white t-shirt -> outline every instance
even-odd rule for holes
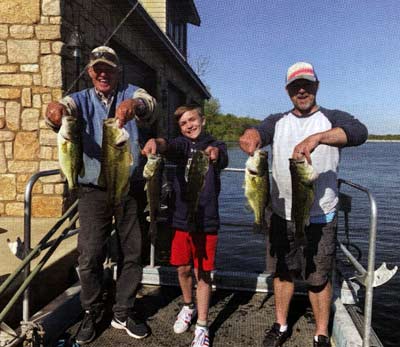
[[[271,200],[273,212],[287,220],[291,220],[292,194],[291,177],[289,167],[289,159],[292,155],[294,147],[310,135],[339,127],[345,131],[348,141],[346,146],[354,146],[365,142],[367,135],[367,130],[364,125],[352,116],[342,111],[320,108],[315,112],[306,116],[299,117],[290,112],[268,116],[256,129],[260,132],[263,146],[272,144],[272,167],[271,190]],[[337,185],[337,175],[340,156],[340,149],[334,146],[320,145],[311,153],[312,165],[319,175],[315,183],[315,197],[310,213],[311,217],[325,215],[335,211],[338,202]]]

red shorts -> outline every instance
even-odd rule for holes
[[[171,246],[171,257],[170,261],[172,265],[176,266],[189,265],[192,259],[195,268],[205,271],[210,271],[215,269],[215,257],[218,237],[217,233],[206,233],[204,232],[192,233],[180,230],[175,230]]]

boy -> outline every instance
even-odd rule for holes
[[[189,327],[193,318],[197,314],[197,320],[192,347],[201,347],[209,346],[209,337],[207,320],[211,293],[211,272],[214,268],[214,262],[217,243],[217,234],[219,226],[218,198],[220,190],[220,171],[228,165],[228,158],[226,145],[222,142],[203,132],[205,121],[201,108],[196,105],[185,105],[178,108],[174,113],[182,135],[168,142],[160,138],[148,140],[143,150],[143,154],[165,153],[168,159],[177,165],[174,180],[174,197],[172,226],[175,230],[171,247],[171,264],[177,267],[178,277],[183,296],[184,305],[177,317],[173,328],[175,333],[179,334],[185,332]],[[208,171],[206,175],[204,187],[199,200],[197,218],[197,232],[190,232],[187,219],[188,206],[184,196],[186,184],[185,177],[185,169],[188,161],[195,150],[203,150],[208,155],[210,162]],[[197,283],[196,295],[197,301],[197,311],[193,302],[192,291],[193,284],[191,271],[192,267],[191,262],[193,262],[194,272]]]

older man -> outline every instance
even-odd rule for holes
[[[271,219],[271,226],[268,249],[268,261],[269,271],[274,274],[274,292],[276,321],[266,333],[263,343],[264,347],[274,347],[282,345],[289,335],[287,320],[289,305],[294,292],[294,278],[301,274],[309,286],[309,296],[316,322],[313,347],[330,347],[328,328],[332,290],[330,279],[335,253],[336,207],[338,202],[337,187],[337,173],[341,147],[361,145],[367,138],[367,130],[365,126],[349,114],[338,110],[329,110],[317,105],[316,99],[319,83],[312,64],[300,61],[288,68],[286,80],[286,89],[294,108],[288,112],[270,115],[257,127],[246,130],[240,139],[240,145],[243,151],[252,155],[257,148],[271,144],[273,158],[271,199],[273,213]],[[310,213],[310,224],[306,228],[306,243],[304,247],[295,242],[295,226],[292,220],[292,194],[291,177],[289,169],[289,158],[300,159],[305,157],[320,174],[315,184],[315,198]]]
[[[82,127],[81,131],[83,146],[84,176],[79,178],[79,204],[80,230],[78,238],[79,270],[81,285],[81,303],[85,313],[76,339],[79,344],[90,343],[96,337],[96,325],[101,321],[103,310],[102,287],[103,264],[105,257],[105,245],[112,229],[113,216],[115,219],[120,251],[119,258],[119,273],[116,285],[115,303],[113,307],[114,317],[111,324],[114,328],[123,329],[133,338],[145,338],[149,333],[149,329],[133,310],[136,292],[142,276],[141,255],[141,232],[137,215],[138,203],[137,187],[140,187],[141,167],[140,160],[135,160],[132,169],[130,192],[117,207],[109,204],[106,190],[98,184],[100,169],[102,138],[102,124],[104,119],[116,116],[120,127],[124,127],[129,133],[130,146],[134,158],[140,158],[139,144],[144,144],[147,139],[144,133],[144,125],[152,123],[154,116],[155,100],[145,90],[131,84],[123,85],[119,84],[120,63],[117,55],[113,49],[102,45],[91,52],[87,71],[94,87],[74,93],[48,105],[46,119],[50,127],[57,131],[61,124],[61,120],[64,115],[72,115],[81,120]]]

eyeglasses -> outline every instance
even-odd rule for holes
[[[299,80],[293,82],[287,86],[287,88],[288,90],[297,91],[300,89],[310,90],[315,89],[318,85],[318,81],[314,82],[303,79],[299,79]]]
[[[119,65],[119,61],[117,57],[113,54],[112,53],[99,51],[100,52],[94,52],[90,53],[90,61],[103,58],[117,65]]]

